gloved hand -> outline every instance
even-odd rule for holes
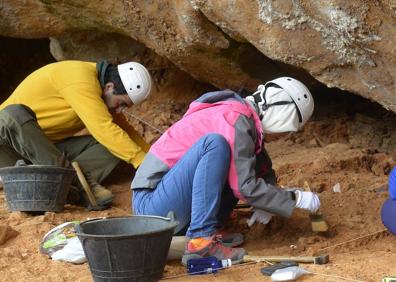
[[[313,213],[317,212],[320,206],[320,202],[319,198],[316,194],[312,192],[308,192],[299,190],[295,190],[294,192],[296,196],[296,207],[298,208],[307,210]]]
[[[251,217],[247,222],[248,226],[251,227],[255,222],[259,222],[263,224],[267,224],[271,219],[273,215],[273,214],[270,213],[260,209],[253,209],[253,213]]]

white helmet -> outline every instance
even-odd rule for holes
[[[119,64],[117,67],[119,75],[126,91],[129,97],[134,104],[138,104],[142,102],[147,98],[150,93],[151,89],[151,78],[149,73],[147,69],[142,65],[136,62],[127,62],[129,63]]]
[[[273,80],[269,81],[264,85],[259,85],[257,91],[252,95],[252,99],[258,106],[260,110],[261,119],[265,111],[267,111],[269,107],[286,105],[291,103],[295,104],[298,110],[298,115],[299,121],[298,128],[300,129],[312,115],[314,107],[314,103],[313,98],[310,92],[306,86],[302,83],[294,78],[288,77],[280,77]],[[266,92],[269,87],[275,87],[283,89],[292,100],[294,102],[288,101],[279,101],[269,104],[266,97]]]
[[[298,109],[301,116],[300,124],[300,128],[308,121],[312,114],[314,109],[314,103],[313,98],[310,92],[306,86],[302,83],[294,78],[288,77],[280,77],[266,83],[265,87],[269,86],[273,84],[277,85],[286,91],[288,95],[292,98]]]

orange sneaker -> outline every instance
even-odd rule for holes
[[[187,248],[183,257],[182,258],[182,264],[187,266],[187,260],[195,258],[202,258],[204,257],[215,256],[218,260],[231,259],[232,264],[237,264],[242,262],[243,258],[247,253],[243,248],[233,248],[224,246],[224,245],[220,239],[219,241],[218,236],[214,235],[210,237],[203,237],[191,239],[187,244]]]

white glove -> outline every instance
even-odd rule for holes
[[[298,208],[307,210],[313,213],[317,212],[320,207],[320,201],[318,196],[312,192],[308,192],[299,190],[295,190],[294,192],[296,195],[296,207]]]
[[[247,222],[248,226],[251,227],[255,222],[259,222],[263,224],[267,224],[271,219],[273,215],[273,214],[270,213],[260,209],[253,209],[253,213],[251,217]]]

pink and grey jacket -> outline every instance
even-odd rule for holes
[[[170,127],[152,146],[136,173],[131,185],[132,189],[155,189],[162,178],[183,156],[193,144],[206,134],[216,133],[225,137],[231,147],[231,160],[228,178],[228,182],[236,198],[243,200],[253,206],[284,217],[289,217],[295,206],[295,201],[293,197],[293,193],[276,187],[276,180],[271,161],[262,144],[262,132],[261,123],[254,105],[243,99],[230,89],[222,91],[206,93],[198,99],[190,104],[189,108],[183,118]]]

